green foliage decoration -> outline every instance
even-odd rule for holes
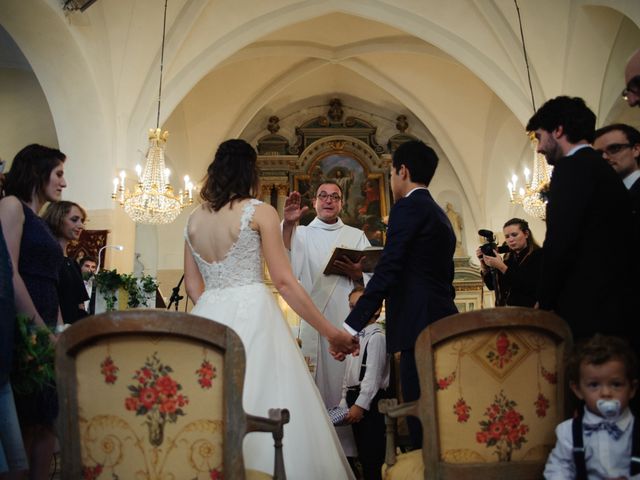
[[[14,355],[14,363],[11,375],[12,388],[17,394],[26,395],[40,391],[45,387],[55,385],[55,371],[54,366],[55,348],[50,339],[53,331],[47,327],[36,326],[28,316],[21,314],[16,318],[16,335]]]
[[[118,274],[116,270],[103,270],[96,275],[98,291],[102,292],[105,298],[106,308],[108,312],[114,310],[117,297],[117,290],[122,287],[128,294],[127,308],[135,308],[142,305],[147,307],[147,296],[151,293],[155,292],[158,286],[156,280],[150,275],[144,276],[139,278],[129,274]]]

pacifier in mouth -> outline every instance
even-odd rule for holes
[[[621,405],[619,400],[612,399],[610,400],[602,399],[598,399],[596,404],[597,408],[602,415],[606,418],[612,418],[618,416],[620,412]]]

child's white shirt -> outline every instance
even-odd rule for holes
[[[355,404],[366,410],[370,410],[371,402],[379,390],[387,388],[389,384],[389,363],[386,348],[386,338],[380,324],[374,323],[365,327],[362,331],[363,335],[360,339],[360,350],[359,355],[355,357],[351,355],[347,356],[342,389],[342,399],[339,406],[347,407],[346,398],[347,387],[360,385],[360,392]],[[365,374],[361,383],[359,379],[362,360],[366,348],[367,354],[367,360]]]
[[[605,430],[599,430],[592,433],[588,436],[583,434],[587,475],[589,480],[613,478],[621,476],[629,478],[629,470],[631,454],[634,417],[628,407],[614,422],[623,433],[621,437],[616,440]],[[555,447],[548,457],[544,472],[544,479],[549,480],[568,480],[576,478],[576,470],[573,455],[572,418],[557,426],[556,431],[557,442]],[[583,419],[583,424],[597,425],[605,419],[589,411],[585,408]],[[631,479],[640,480],[640,475],[634,475]]]

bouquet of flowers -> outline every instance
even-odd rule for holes
[[[30,394],[41,390],[46,386],[55,386],[55,379],[54,361],[55,353],[54,346],[50,340],[51,330],[45,327],[36,327],[32,321],[25,315],[18,315],[14,356],[14,363],[11,376],[12,387],[15,392],[22,395]]]

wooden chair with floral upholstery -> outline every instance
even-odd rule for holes
[[[520,307],[502,307],[452,315],[430,325],[417,338],[415,353],[420,382],[421,395],[418,401],[398,405],[396,400],[380,400],[379,408],[387,414],[387,448],[384,478],[388,480],[408,478],[472,480],[511,479],[540,479],[549,452],[555,442],[554,428],[565,418],[565,383],[563,365],[564,356],[571,343],[571,333],[565,322],[553,313]],[[423,449],[397,455],[394,443],[394,418],[413,414],[419,418],[423,427]]]
[[[289,421],[288,410],[271,410],[267,419],[246,414],[241,406],[245,365],[245,353],[240,339],[231,329],[218,323],[189,314],[156,310],[140,310],[108,313],[84,319],[62,333],[56,347],[56,374],[60,405],[59,427],[63,479],[223,479],[272,478],[269,474],[245,470],[242,455],[242,442],[246,433],[256,431],[272,431],[275,442],[275,478],[285,479],[282,452],[283,425]]]

